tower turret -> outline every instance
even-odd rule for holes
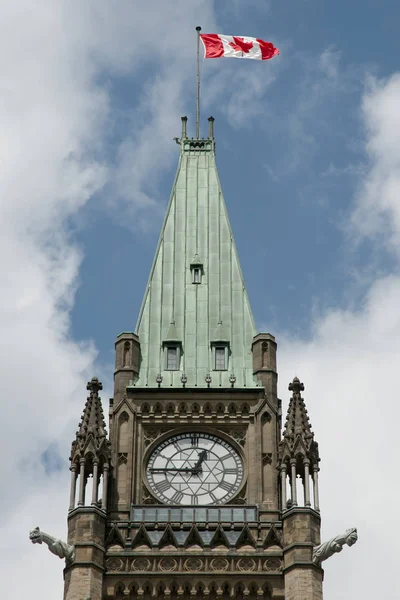
[[[322,600],[323,571],[313,560],[313,548],[320,543],[320,522],[318,492],[318,468],[319,458],[318,445],[315,441],[304,400],[301,394],[305,387],[296,376],[288,386],[292,394],[289,404],[283,436],[278,448],[279,459],[278,466],[280,473],[284,555],[285,600],[295,600],[305,598],[309,600]],[[299,498],[298,489],[299,476],[303,486],[303,498]],[[310,476],[313,481],[313,508],[310,495]],[[287,477],[290,481],[290,497],[287,501]]]
[[[90,393],[87,399],[76,436],[71,448],[71,484],[68,520],[68,543],[75,547],[75,558],[72,564],[67,564],[65,571],[65,600],[81,600],[81,598],[101,598],[103,582],[105,526],[107,510],[108,478],[111,457],[110,442],[107,438],[106,426],[99,391],[103,388],[96,376],[86,385]],[[87,492],[89,477],[91,484],[91,494],[89,498]],[[101,486],[102,497],[99,501],[99,486]],[[78,498],[75,497],[78,482]]]
[[[318,479],[319,459],[318,445],[315,441],[304,400],[301,395],[304,385],[296,376],[289,385],[289,391],[293,392],[289,405],[282,439],[279,445],[279,466],[281,474],[282,510],[285,510],[287,501],[286,494],[286,477],[289,476],[290,480],[291,497],[289,501],[289,506],[296,506],[300,503],[297,494],[297,476],[301,478],[304,490],[304,506],[308,507],[312,506],[310,494],[310,475],[314,484],[314,509],[319,513]]]

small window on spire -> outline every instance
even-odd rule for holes
[[[226,370],[226,347],[224,346],[216,346],[215,349],[215,370]]]
[[[172,346],[167,346],[166,351],[166,370],[178,370],[179,368],[179,350],[178,346],[174,346],[170,345]]]
[[[222,324],[222,320],[219,320],[218,324],[213,336],[211,343],[212,356],[212,360],[213,370],[220,371],[228,370],[228,366],[230,350],[229,336],[229,332]]]
[[[196,253],[190,265],[190,267],[192,278],[192,283],[195,284],[201,284],[202,277],[203,273],[203,265],[198,255]]]
[[[164,370],[168,370],[171,371],[180,369],[180,360],[182,353],[182,343],[176,327],[174,320],[171,320],[169,328],[166,337],[162,343],[163,347],[164,359]]]

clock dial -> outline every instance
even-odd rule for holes
[[[160,443],[150,456],[147,466],[147,478],[149,486],[154,494],[161,502],[171,504],[195,505],[220,504],[229,501],[238,491],[243,480],[243,465],[239,454],[231,445],[224,440],[212,434],[195,432],[197,433],[184,433],[172,436]]]

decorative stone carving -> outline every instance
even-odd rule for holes
[[[75,547],[64,542],[46,533],[41,531],[39,527],[37,527],[30,531],[29,537],[32,543],[37,543],[41,544],[44,542],[49,548],[50,552],[62,559],[65,558],[67,566],[73,562],[75,554]]]
[[[118,558],[111,558],[106,561],[106,569],[109,571],[119,571],[123,570],[123,563],[122,559]]]
[[[177,561],[173,558],[167,557],[168,558],[163,558],[159,561],[158,566],[159,569],[163,571],[176,571],[178,567],[178,565]]]
[[[156,504],[156,502],[154,498],[145,490],[143,491],[142,500],[142,504],[147,504],[145,505],[152,504]]]
[[[313,549],[313,564],[319,565],[325,560],[331,557],[335,553],[341,552],[345,544],[351,546],[356,543],[358,537],[356,528],[352,528],[347,530],[344,534],[339,535],[326,542],[323,543],[317,546]]]
[[[162,433],[160,429],[152,428],[144,428],[143,430],[145,447],[151,444]]]
[[[123,464],[127,464],[128,460],[128,454],[126,453],[119,452],[117,455],[117,463],[118,465]]]
[[[146,571],[150,570],[151,566],[151,562],[148,558],[144,557],[140,557],[134,559],[131,564],[131,570],[134,571]]]
[[[272,453],[263,453],[262,455],[262,459],[263,465],[268,464],[272,464]]]
[[[276,557],[271,557],[273,558],[269,558],[264,562],[263,566],[264,570],[269,571],[281,571],[282,569],[282,561],[281,559]]]
[[[184,569],[187,571],[199,571],[203,569],[203,561],[199,558],[195,557],[191,557],[191,558],[186,559],[184,563]]]
[[[246,492],[246,488],[244,488],[240,493],[240,494],[232,499],[232,501],[230,501],[226,504],[240,505],[248,503],[247,502]]]
[[[211,560],[210,565],[211,570],[214,571],[227,571],[229,567],[229,562],[226,558],[220,557]]]
[[[246,557],[239,559],[237,562],[237,569],[241,571],[254,571],[256,568],[256,563],[254,559],[247,557]]]
[[[246,440],[246,434],[247,428],[243,427],[238,428],[233,428],[228,432],[231,437],[238,443],[242,446],[245,446]]]

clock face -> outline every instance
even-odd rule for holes
[[[154,494],[161,502],[171,504],[196,505],[220,504],[229,501],[238,491],[243,480],[243,465],[240,456],[236,450],[224,440],[212,434],[195,432],[197,433],[184,433],[173,436],[161,442],[151,454],[147,466],[147,478],[149,486]]]

